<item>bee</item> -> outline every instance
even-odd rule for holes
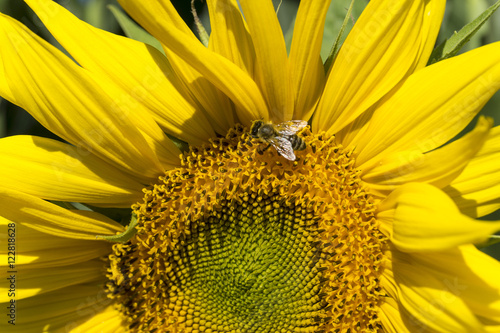
[[[274,125],[270,123],[265,123],[261,120],[253,121],[250,131],[251,137],[256,138],[263,142],[268,143],[268,146],[263,151],[267,150],[272,145],[277,151],[281,155],[287,159],[293,161],[297,158],[294,153],[295,150],[304,150],[306,147],[306,143],[301,137],[295,134],[309,124],[305,121],[301,120],[293,120]]]

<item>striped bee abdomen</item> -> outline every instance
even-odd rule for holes
[[[295,134],[289,137],[289,141],[290,141],[294,150],[303,150],[306,148],[306,144],[304,140],[299,136]]]

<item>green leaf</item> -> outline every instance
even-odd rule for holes
[[[116,6],[112,5],[107,6],[111,11],[115,17],[121,27],[125,33],[127,37],[145,43],[154,47],[158,50],[164,53],[163,49],[160,42],[141,27],[137,24],[122,10]]]
[[[112,242],[120,242],[122,243],[127,241],[135,235],[137,231],[135,227],[137,224],[137,216],[133,213],[129,224],[126,230],[122,233],[118,235],[110,236],[106,236],[100,235],[96,236],[96,239],[103,239]]]
[[[500,6],[500,0],[490,7],[478,17],[474,20],[462,28],[459,32],[455,32],[453,36],[448,39],[435,48],[430,57],[428,64],[429,65],[442,60],[455,56],[460,50],[476,33],[483,25],[493,14]]]

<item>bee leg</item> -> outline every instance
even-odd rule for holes
[[[264,149],[260,149],[259,147],[258,152],[261,156],[267,149],[269,149],[270,146],[271,148],[271,144],[268,144]]]

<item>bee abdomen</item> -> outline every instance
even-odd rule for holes
[[[297,135],[294,135],[290,137],[290,141],[294,150],[303,150],[306,148],[306,144],[304,140]]]

